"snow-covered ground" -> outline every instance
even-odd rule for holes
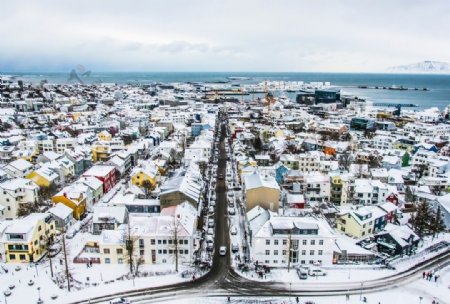
[[[433,300],[440,304],[450,304],[450,266],[440,271],[440,277],[437,282],[424,280],[420,278],[406,285],[396,286],[381,292],[356,294],[352,295],[347,299],[346,295],[323,297],[299,297],[299,303],[303,304],[306,302],[317,304],[350,304],[363,303],[360,297],[366,297],[367,303],[376,304],[392,304],[396,303],[415,304],[431,304]],[[173,303],[194,304],[198,303],[207,304],[232,303],[250,303],[293,304],[297,303],[295,293],[290,297],[263,297],[259,298],[251,297],[231,297],[229,303],[226,297],[205,297],[201,298],[195,297],[190,297],[177,298],[166,301],[164,303]],[[157,303],[155,302],[138,302],[141,303]],[[157,302],[163,302],[159,298]]]
[[[188,267],[180,266],[179,273],[174,273],[174,265],[143,265],[140,272],[148,272],[151,276],[139,278],[135,278],[134,283],[132,279],[117,280],[128,272],[128,265],[93,265],[90,269],[83,264],[71,265],[70,271],[75,280],[83,282],[83,289],[72,289],[70,293],[65,289],[61,289],[51,280],[50,276],[49,263],[39,264],[38,267],[21,265],[22,269],[18,272],[13,269],[17,266],[13,264],[1,265],[8,269],[8,273],[0,272],[0,286],[1,290],[0,303],[6,303],[2,293],[13,283],[16,287],[11,290],[12,294],[6,298],[8,304],[14,304],[33,303],[37,301],[38,297],[38,286],[40,290],[41,297],[45,303],[67,303],[72,301],[124,291],[148,287],[161,286],[189,280],[192,278],[182,278],[180,273]],[[63,271],[62,266],[56,264],[55,274]],[[28,285],[30,279],[34,281],[33,287]],[[55,300],[51,299],[52,294],[59,297]]]

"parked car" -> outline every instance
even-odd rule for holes
[[[311,268],[310,270],[309,268],[308,275],[311,276],[323,276],[327,275],[326,271],[322,270],[324,269],[318,268]]]
[[[212,228],[208,228],[207,231],[208,236],[209,235],[213,235],[214,233],[214,229]]]
[[[227,248],[225,246],[221,246],[219,249],[219,252],[220,256],[225,256],[227,252]]]
[[[303,279],[307,279],[308,275],[308,271],[304,268],[299,268],[297,269],[297,273],[299,277],[299,278],[303,280]]]
[[[10,290],[5,290],[3,293],[5,297],[7,297],[11,295],[12,294]]]
[[[237,243],[233,243],[231,246],[231,251],[234,253],[239,251],[239,245]]]
[[[214,213],[214,207],[210,206],[208,210],[209,213]]]
[[[206,248],[208,252],[209,251],[213,251],[214,249],[214,243],[208,243]]]
[[[208,219],[208,228],[214,228],[215,224],[214,219]]]
[[[230,230],[230,231],[232,235],[236,235],[237,233],[237,228],[234,226],[232,226]]]
[[[195,276],[195,271],[193,270],[186,270],[182,272],[181,273],[181,277],[184,278],[191,278],[194,274]]]
[[[235,215],[235,210],[236,209],[233,208],[229,209],[228,213],[230,214],[228,215]]]

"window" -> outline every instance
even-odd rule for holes
[[[314,255],[315,254],[314,250],[310,250],[310,255]]]
[[[163,258],[162,263],[166,263],[167,262],[165,258],[164,260]]]
[[[121,258],[118,259],[118,264],[123,264],[123,259]]]
[[[169,254],[173,254],[173,250],[170,249],[169,252]]]
[[[163,243],[164,245],[167,244],[167,240],[163,240]]]
[[[188,250],[184,250],[184,254],[188,255],[186,254],[188,254]]]
[[[188,245],[188,240],[184,240],[184,245]]]
[[[307,245],[307,240],[303,240],[302,243],[303,245]]]
[[[287,254],[287,250],[282,250],[282,255],[286,255]]]
[[[169,239],[168,242],[169,245],[173,244],[172,243],[172,239]]]
[[[266,256],[270,255],[270,250],[265,250],[265,254]]]
[[[106,248],[103,250],[104,255],[105,254],[110,254],[110,249]]]
[[[270,245],[270,240],[267,239],[266,241],[266,245]]]
[[[318,250],[318,255],[323,255],[323,250]]]
[[[15,254],[10,254],[9,257],[10,260],[15,260],[16,258]]]
[[[26,258],[25,254],[20,254],[19,257],[20,260],[22,261],[26,260]]]
[[[163,249],[163,254],[167,254],[167,250],[165,249]]]
[[[151,239],[151,245],[155,245],[155,239]]]
[[[142,248],[140,251],[140,256],[143,256],[144,255],[144,251]]]
[[[302,250],[301,254],[304,255],[306,255],[306,250]]]
[[[178,240],[178,244],[181,245],[183,244],[183,240],[179,239],[181,240]],[[174,240],[174,242],[175,242],[175,241]]]
[[[323,245],[323,240],[319,240],[319,245]]]
[[[273,263],[276,264],[278,263],[278,260],[273,260]]]
[[[123,249],[122,248],[118,248],[117,250],[116,248],[116,253],[119,254],[123,254]]]
[[[160,240],[158,240],[158,244],[161,244],[163,242]]]
[[[301,262],[300,260],[301,264],[305,264],[305,260],[301,260]]]
[[[314,264],[314,262],[315,261],[311,260],[310,259],[309,264]]]
[[[310,244],[313,245],[315,245],[315,240],[311,240]]]
[[[158,250],[158,254],[162,254],[162,250]]]
[[[274,245],[278,245],[278,240],[274,240]]]
[[[143,239],[139,239],[139,247],[144,247],[144,240]]]
[[[274,255],[278,255],[278,250],[274,250]]]
[[[287,240],[283,240],[283,245],[287,245]]]
[[[271,262],[269,260],[265,260],[265,264],[269,264]]]
[[[105,258],[105,264],[110,264],[110,258]]]

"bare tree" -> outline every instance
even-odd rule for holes
[[[208,166],[207,162],[203,161],[198,161],[197,163],[203,180],[205,180],[206,176],[206,171],[208,167]]]
[[[181,228],[182,230],[182,225],[180,221],[180,215],[174,215],[172,224],[171,224],[170,228],[169,228],[172,239],[172,244],[170,247],[172,251],[173,249],[173,256],[175,263],[175,271],[178,272],[179,258],[179,247],[180,237],[179,239]]]
[[[146,179],[147,180],[144,180],[141,184],[141,186],[144,190],[146,198],[148,198],[150,196],[150,192],[153,190],[153,186],[151,182],[150,181]]]
[[[66,241],[65,230],[63,230],[62,237],[61,242],[62,240],[63,254],[64,256],[65,276],[67,283],[68,290],[70,293],[70,275],[67,256],[68,251],[66,245]]]
[[[129,266],[129,270],[130,274],[134,274],[133,270],[135,269],[135,263],[136,265],[138,260],[137,260],[134,255],[136,248],[136,244],[139,238],[140,237],[138,237],[132,233],[132,228],[129,220],[126,227],[127,228],[123,230],[122,237],[122,243],[126,252],[126,262],[127,262]]]

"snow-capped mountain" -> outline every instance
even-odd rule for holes
[[[395,66],[393,67],[388,68],[389,71],[396,72],[408,72],[431,73],[450,73],[450,64],[446,62],[432,61],[422,61],[422,62],[406,65]]]

